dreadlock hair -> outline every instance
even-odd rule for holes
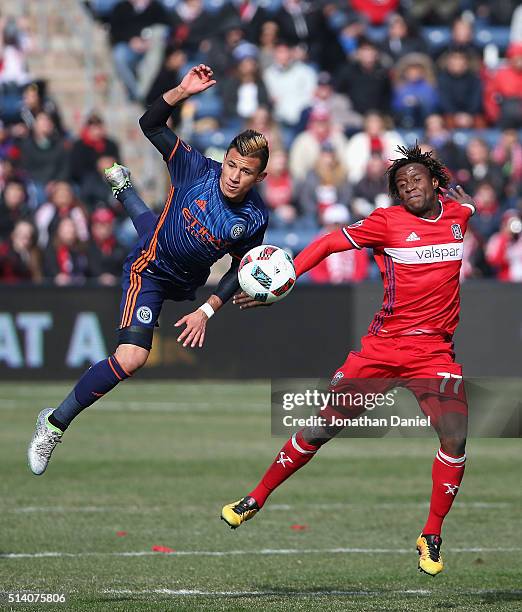
[[[396,175],[398,170],[407,165],[414,163],[420,164],[426,167],[430,173],[431,177],[438,179],[439,187],[446,188],[450,181],[450,176],[448,171],[440,161],[432,156],[433,151],[422,152],[417,141],[413,147],[399,146],[396,150],[404,156],[393,161],[392,165],[387,169],[388,181],[388,188],[390,196],[395,199],[399,199],[399,194],[396,185]]]

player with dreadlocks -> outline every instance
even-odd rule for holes
[[[429,416],[440,440],[432,470],[432,492],[428,518],[416,543],[419,556],[419,569],[433,576],[444,569],[440,552],[442,523],[451,507],[462,480],[466,457],[467,405],[462,380],[462,366],[454,361],[452,337],[459,319],[459,276],[463,252],[463,239],[469,219],[476,209],[473,201],[460,186],[448,190],[449,174],[441,162],[416,146],[397,150],[403,156],[393,162],[388,171],[390,195],[401,204],[377,209],[365,219],[320,238],[303,250],[295,260],[297,276],[302,275],[332,253],[351,249],[372,248],[384,285],[383,306],[373,319],[358,351],[351,351],[343,365],[335,371],[328,390],[337,397],[351,389],[368,390],[383,392],[399,384],[413,391],[424,414]],[[363,410],[343,407],[332,401],[323,413],[325,425],[306,427],[295,433],[283,447],[256,487],[242,499],[223,508],[221,517],[235,529],[259,511],[275,488],[314,457],[320,447],[343,429],[333,423],[329,416],[358,417]],[[235,303],[244,308],[257,306],[256,302],[244,294],[235,296]]]

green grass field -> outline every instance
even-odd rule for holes
[[[435,579],[418,573],[414,543],[425,519],[431,484],[430,472],[436,439],[336,440],[321,450],[320,455],[274,494],[260,514],[235,532],[219,520],[221,506],[246,494],[284,442],[270,437],[268,385],[257,383],[146,383],[135,381],[126,383],[81,415],[63,438],[44,477],[31,476],[24,457],[37,412],[44,406],[56,405],[70,386],[59,384],[0,384],[2,413],[0,590],[68,594],[68,604],[12,605],[0,601],[0,609],[69,610],[370,610],[382,611],[427,610],[489,611],[522,609],[520,511],[520,457],[522,446],[519,440],[471,440],[468,447],[469,462],[462,490],[443,531],[446,571]],[[155,544],[175,549],[171,555],[151,551]]]

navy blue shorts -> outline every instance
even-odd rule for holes
[[[134,272],[130,267],[125,266],[122,281],[122,297],[120,305],[119,344],[133,344],[151,350],[153,331],[157,323],[164,301],[168,299],[176,301],[195,300],[195,290],[189,291],[178,288],[174,285],[163,280],[150,278],[149,276]]]

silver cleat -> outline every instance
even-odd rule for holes
[[[104,169],[104,174],[106,180],[112,188],[113,194],[116,195],[120,191],[131,186],[130,177],[130,171],[126,166],[115,163],[110,168]]]
[[[48,422],[47,417],[55,410],[52,408],[46,408],[39,413],[36,424],[36,428],[28,448],[27,454],[29,467],[34,475],[41,475],[46,469],[52,454],[57,444],[60,443],[63,433]]]

